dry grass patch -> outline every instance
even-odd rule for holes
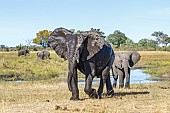
[[[170,82],[161,82],[149,84],[141,84],[131,85],[132,89],[121,89],[115,88],[115,96],[111,98],[95,99],[90,99],[83,91],[84,85],[79,85],[80,92],[80,96],[81,100],[79,101],[70,101],[71,94],[68,90],[66,81],[61,79],[51,79],[53,80],[41,81],[27,82],[17,83],[13,82],[9,83],[4,82],[0,84],[0,112],[5,113],[18,113],[16,112],[33,113],[37,112],[40,113],[52,113],[59,112],[68,113],[72,112],[93,113],[125,113],[129,112],[156,113],[165,113],[170,111]],[[93,86],[96,88],[98,85]]]

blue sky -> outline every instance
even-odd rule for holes
[[[170,0],[0,0],[0,44],[3,44],[7,46],[15,46],[21,43],[26,44],[26,40],[35,38],[37,32],[45,29],[53,31],[56,27],[64,27],[69,29],[84,30],[88,30],[91,28],[99,28],[107,35],[112,34],[115,30],[119,30],[124,33],[131,39],[136,42],[143,38],[150,38],[154,39],[154,37],[149,36],[155,31],[162,31],[170,36]]]

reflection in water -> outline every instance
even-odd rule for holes
[[[130,83],[151,83],[156,81],[147,80],[151,77],[151,75],[144,73],[143,73],[141,69],[134,69],[136,70],[131,70],[130,79]],[[93,84],[99,83],[99,78],[95,78],[93,82]],[[79,84],[83,85],[86,83],[83,81],[79,81]],[[113,85],[113,78],[111,75],[111,81]],[[118,78],[117,83],[118,84],[120,83],[118,82],[119,80]]]

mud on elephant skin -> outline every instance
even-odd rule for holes
[[[58,55],[66,60],[68,60],[68,87],[72,94],[71,100],[78,100],[79,98],[78,80],[77,73],[77,69],[82,73],[85,75],[85,87],[84,89],[85,93],[89,95],[89,97],[94,98],[101,98],[103,90],[104,85],[106,82],[106,86],[108,94],[109,95],[113,95],[114,92],[111,84],[109,71],[110,71],[112,64],[114,60],[114,53],[112,48],[104,39],[99,33],[94,32],[90,31],[82,32],[79,34],[75,34],[69,30],[64,28],[56,28],[50,35],[48,39],[49,45],[50,43],[51,48],[53,48],[57,55]],[[92,83],[93,79],[95,76],[100,77],[100,84],[97,92],[93,87],[92,89]]]
[[[128,52],[116,52],[115,54],[115,58],[114,62],[112,66],[112,72],[114,80],[113,83],[113,87],[116,87],[118,76],[119,78],[119,88],[120,88],[124,87],[124,79],[126,79],[125,85],[125,88],[130,88],[130,68],[134,66],[140,59],[141,56],[140,55],[137,51],[130,51]]]

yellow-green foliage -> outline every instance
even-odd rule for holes
[[[149,52],[144,51],[140,51],[141,59],[138,64],[139,65],[143,66],[147,66],[150,68],[146,68],[146,69],[145,73],[146,72],[152,75],[160,76],[164,74],[170,74],[170,52],[156,51],[147,51]]]
[[[56,53],[52,52],[51,53],[51,59],[47,59],[41,60],[42,59],[37,59],[36,54],[36,52],[30,52],[30,56],[23,56],[19,57],[17,56],[17,52],[8,52],[4,53],[0,53],[0,76],[3,75],[10,74],[16,76],[14,77],[18,76],[22,79],[27,80],[42,79],[54,77],[59,76],[63,76],[67,75],[67,61],[65,61],[57,56]]]

